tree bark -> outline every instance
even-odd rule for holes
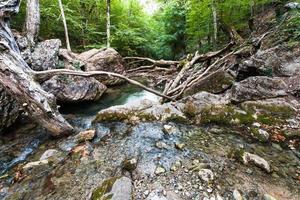
[[[215,0],[212,0],[211,5],[212,3],[212,9],[213,19],[214,35],[213,37],[214,41],[214,45],[218,44],[217,43],[218,31],[218,27],[217,14],[217,10]]]
[[[10,29],[9,24],[10,15],[19,11],[20,0],[9,0],[0,3],[0,79],[0,83],[5,89],[9,93],[14,96],[20,105],[23,105],[24,111],[28,113],[31,118],[51,132],[55,136],[67,134],[73,132],[72,126],[62,117],[58,111],[54,96],[44,91],[38,83],[36,83],[33,76],[34,72],[23,59],[20,53],[18,46]]]
[[[66,20],[63,6],[62,1],[63,0],[57,0],[59,1],[59,5],[61,12],[62,19],[64,27],[65,34],[66,46],[69,52],[70,50],[71,52],[71,48],[69,38],[68,29]]]
[[[110,10],[111,6],[111,2],[110,0],[106,0],[106,5],[107,11],[106,9],[107,19],[106,29],[107,35],[107,46],[109,49],[110,45],[110,38],[111,40],[110,36],[111,38],[110,33],[111,35],[110,31],[111,27]]]
[[[39,31],[40,25],[40,7],[39,0],[27,0],[26,20],[25,23],[25,33],[27,38],[30,43],[31,48],[32,47],[35,46],[35,42],[37,39]]]

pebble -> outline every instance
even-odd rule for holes
[[[278,200],[276,198],[268,194],[264,194],[264,198],[263,196],[264,200]]]
[[[164,125],[163,127],[163,131],[168,134],[171,135],[173,132],[173,127],[170,125]]]
[[[185,144],[183,143],[175,143],[175,147],[179,150],[183,150],[185,146]]]
[[[166,172],[165,168],[164,168],[160,166],[156,168],[155,173],[157,175],[158,175],[162,174]]]
[[[156,147],[160,149],[167,149],[167,147],[168,147],[166,143],[159,141],[160,142],[156,142]]]
[[[271,172],[271,168],[269,164],[266,160],[262,158],[257,155],[246,152],[245,152],[242,157],[243,161],[244,164],[253,163],[257,166],[263,169],[267,172],[269,173]]]
[[[236,188],[233,192],[233,196],[235,200],[244,200],[244,199],[240,193]]]
[[[95,137],[96,133],[96,131],[94,130],[86,130],[88,131],[83,131],[79,133],[79,134],[75,136],[76,138],[79,142],[90,141]]]
[[[214,180],[214,173],[209,169],[200,169],[198,174],[201,179],[206,182],[210,182]]]

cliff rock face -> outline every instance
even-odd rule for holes
[[[2,133],[4,129],[9,127],[10,126],[15,122],[19,115],[19,110],[20,106],[19,105],[12,96],[7,93],[4,88],[0,85],[0,134]]]

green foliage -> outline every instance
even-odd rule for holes
[[[152,57],[158,59],[179,59],[188,53],[192,53],[196,51],[205,52],[221,46],[229,41],[228,27],[234,27],[240,35],[248,35],[250,32],[248,23],[255,13],[262,12],[266,5],[277,1],[271,0],[165,0],[157,0],[161,6],[159,10],[153,15],[149,15],[145,13],[139,0],[111,0],[111,45],[124,56],[135,56],[135,55]],[[101,48],[106,46],[106,0],[63,0],[63,1],[72,49],[79,52],[93,48]],[[60,11],[57,0],[40,0],[41,8],[41,16],[40,39],[60,38],[64,43],[64,31]],[[288,32],[292,32],[294,39],[299,40],[300,34],[300,22],[299,11],[297,11],[289,21],[286,28]],[[22,32],[26,11],[26,1],[22,1],[20,13],[14,17],[12,27]],[[217,15],[217,41],[213,39],[215,28],[214,30],[213,8],[215,8]],[[285,0],[276,0],[280,2]]]

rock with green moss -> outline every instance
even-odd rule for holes
[[[186,117],[181,111],[182,106],[183,108],[183,103],[174,103],[176,104],[170,103],[163,104],[161,105],[156,103],[149,100],[142,100],[142,101],[124,105],[111,107],[107,109],[103,110],[98,113],[94,123],[101,122],[124,121],[129,121],[127,122],[136,121],[169,121],[184,122],[188,122]]]
[[[201,91],[204,91],[217,94],[218,93],[222,92],[229,88],[234,82],[234,77],[233,77],[228,73],[224,71],[217,71],[215,72],[203,79],[201,79],[197,82],[195,83],[185,91],[184,96],[187,96],[195,94]]]
[[[132,200],[132,186],[131,179],[130,179],[126,177],[115,177],[107,179],[101,184],[101,186],[95,189],[92,194],[92,200]]]

